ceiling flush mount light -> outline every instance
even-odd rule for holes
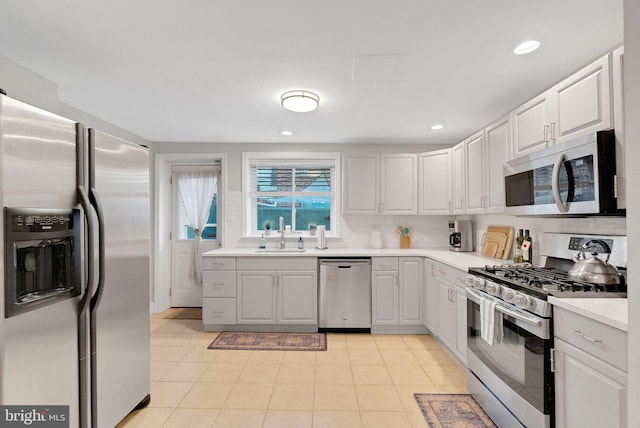
[[[517,55],[527,54],[532,52],[539,48],[540,44],[540,42],[536,40],[531,40],[520,43],[514,50],[514,53]]]
[[[294,90],[285,92],[281,96],[281,103],[284,108],[290,111],[297,112],[310,112],[316,109],[319,105],[319,96],[313,92],[302,90]]]
[[[286,136],[290,136],[294,135],[294,132],[289,130],[283,130],[279,133],[281,133],[281,135]]]
[[[431,129],[434,130],[439,130],[443,129],[443,125],[441,124],[435,124],[431,126]]]

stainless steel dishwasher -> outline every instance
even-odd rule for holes
[[[371,258],[338,259],[322,258],[319,261],[319,329],[371,329]]]

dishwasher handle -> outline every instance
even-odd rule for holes
[[[342,269],[348,269],[354,267],[367,266],[371,266],[371,261],[367,259],[363,260],[320,260],[319,263],[320,265],[333,266]]]

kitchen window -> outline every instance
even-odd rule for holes
[[[216,165],[211,166],[174,166],[172,169],[172,181],[176,182],[180,179],[178,175],[181,172],[189,172],[208,171],[213,173],[216,178],[216,189],[213,195],[206,222],[201,234],[203,240],[219,240],[218,220],[219,202],[217,189],[221,187],[220,175],[221,167]],[[191,240],[195,239],[195,231],[193,227],[190,223],[187,211],[178,193],[178,185],[175,186],[176,194],[174,198],[177,208],[176,216],[177,224],[177,236],[178,240]]]
[[[339,162],[339,153],[307,154],[295,157],[291,154],[274,153],[261,154],[244,154],[245,187],[247,191],[245,201],[245,228],[247,236],[261,236],[269,225],[274,232],[278,229],[278,221],[280,217],[284,218],[285,225],[290,226],[291,232],[308,236],[317,226],[324,225],[329,236],[336,236],[337,228],[336,222],[338,209],[337,204],[339,199],[337,182]]]

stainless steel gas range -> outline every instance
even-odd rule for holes
[[[547,233],[541,238],[540,257],[542,267],[527,265],[507,265],[470,268],[467,280],[467,300],[468,390],[499,427],[554,427],[554,390],[551,355],[553,344],[553,307],[547,300],[548,296],[561,297],[626,297],[625,281],[618,285],[604,285],[587,282],[573,281],[566,273],[573,264],[572,256],[576,255],[584,243],[595,238],[603,240],[611,247],[610,263],[615,264],[625,276],[627,262],[626,237]],[[489,330],[492,334],[486,337]]]

